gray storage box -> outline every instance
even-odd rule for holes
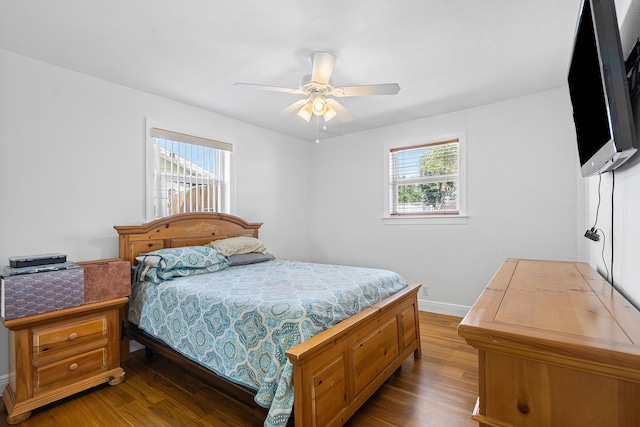
[[[61,270],[40,272],[35,273],[3,276],[2,281],[1,315],[4,320],[8,320],[81,305],[84,303],[84,270],[80,266]]]

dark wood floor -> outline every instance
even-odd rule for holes
[[[117,386],[103,385],[34,411],[31,417],[20,425],[24,427],[147,426],[263,426],[257,410],[230,399],[182,371],[179,367],[160,357],[155,357],[150,365],[145,362],[144,352],[139,352],[134,357],[122,364],[126,374],[125,382]],[[469,418],[477,397],[478,378],[477,367],[477,352],[457,336],[456,328],[461,318],[421,312],[421,333],[423,356],[420,360],[408,359],[345,425],[354,426],[436,426],[441,427],[478,426]],[[0,413],[0,427],[7,426],[5,408]]]

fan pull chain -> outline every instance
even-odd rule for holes
[[[319,117],[320,116],[316,115],[316,143],[320,143],[319,136]]]

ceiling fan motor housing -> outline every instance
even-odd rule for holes
[[[328,83],[324,83],[314,82],[311,74],[301,77],[299,88],[306,95],[318,94],[323,96],[331,93],[334,88],[332,79],[329,80]]]

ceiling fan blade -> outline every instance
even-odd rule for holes
[[[322,52],[315,52],[311,55],[312,67],[312,71],[311,78],[313,82],[324,84],[328,84],[332,74],[336,61],[336,57],[330,53]]]
[[[337,114],[336,116],[339,120],[343,122],[347,122],[353,120],[354,118],[353,114],[351,113],[337,101],[331,98],[326,98],[326,103],[330,106],[335,110]]]
[[[390,83],[388,84],[379,84],[369,85],[353,86],[334,88],[331,94],[338,97],[357,96],[380,95],[394,95],[398,93],[400,89],[399,83]]]
[[[301,107],[308,102],[308,99],[302,99],[295,102],[287,107],[281,111],[281,114],[288,114],[296,110]]]
[[[248,88],[252,89],[256,89],[269,91],[282,92],[294,94],[301,94],[302,92],[300,89],[292,88],[279,87],[275,86],[264,85],[236,82],[238,83],[234,83],[234,86],[239,86]]]

